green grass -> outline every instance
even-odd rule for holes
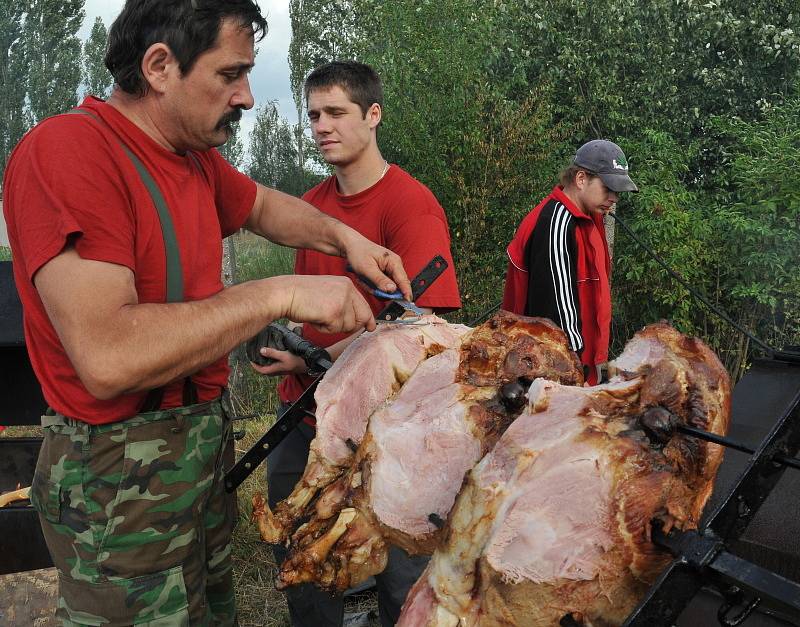
[[[277,570],[270,545],[261,542],[256,528],[249,520],[252,496],[255,491],[265,492],[264,474],[266,465],[262,464],[237,490],[240,516],[233,538],[232,555],[239,621],[242,626],[284,627],[291,624],[284,595],[273,588]],[[232,356],[230,386],[231,404],[236,415],[253,417],[235,423],[236,430],[245,430],[244,438],[236,442],[237,457],[246,452],[273,423],[278,402],[276,389],[278,378],[260,376],[250,366],[241,348]],[[291,273],[293,266],[293,251],[270,243],[260,238],[243,232],[232,237],[235,263],[234,277],[237,283],[272,276]]]
[[[252,496],[255,491],[266,492],[264,476],[266,465],[262,463],[237,490],[240,516],[233,538],[232,553],[239,622],[242,627],[289,627],[290,621],[284,594],[275,590],[274,583],[277,571],[270,545],[261,542],[256,528],[249,520]],[[276,388],[279,380],[273,377],[265,377],[254,372],[241,349],[233,356],[230,384],[231,402],[236,415],[253,417],[235,423],[236,430],[245,430],[244,438],[236,442],[237,457],[249,449],[274,422],[278,400]],[[245,233],[232,236],[236,269],[234,275],[237,283],[272,276],[293,273],[294,250],[272,244],[258,237]],[[346,612],[375,610],[377,606],[374,592],[346,598]]]
[[[273,244],[257,236],[244,232],[242,232],[232,237],[235,253],[236,272],[235,277],[237,283],[250,280],[292,273],[294,264],[294,249]]]
[[[0,261],[10,261],[11,259],[11,249],[8,247],[4,246],[0,246]]]
[[[240,515],[233,537],[232,556],[239,622],[241,626],[287,627],[291,624],[284,595],[276,590],[274,586],[277,570],[270,545],[261,541],[256,527],[249,520],[252,496],[255,491],[265,492],[264,473],[266,468],[263,463],[239,488],[237,493]],[[263,416],[236,423],[237,429],[246,428],[245,438],[236,442],[237,457],[245,452],[272,424],[275,416]]]

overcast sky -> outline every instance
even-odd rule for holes
[[[269,32],[258,46],[256,65],[251,74],[251,86],[257,107],[270,100],[277,100],[280,114],[292,123],[296,123],[296,113],[289,83],[288,50],[291,37],[289,17],[288,0],[259,0],[259,5],[268,22]],[[83,40],[87,38],[96,17],[100,16],[108,29],[122,7],[125,0],[85,0],[86,17],[79,35]],[[242,138],[247,138],[254,124],[255,108],[242,116]]]

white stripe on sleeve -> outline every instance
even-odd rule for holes
[[[551,218],[549,235],[550,257],[550,266],[560,325],[567,337],[573,350],[578,351],[583,347],[583,341],[578,324],[577,304],[574,299],[572,285],[573,287],[572,267],[567,238],[568,228],[573,218],[563,204],[557,203]]]

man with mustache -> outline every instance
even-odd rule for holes
[[[561,327],[583,363],[587,385],[595,385],[599,379],[598,366],[607,361],[611,321],[610,260],[603,222],[606,213],[613,209],[621,192],[639,191],[629,175],[627,159],[618,145],[607,140],[593,140],[578,148],[571,164],[561,173],[559,185],[527,215],[507,249],[509,260],[502,308],[518,314],[550,318]]]
[[[230,422],[220,401],[228,376],[227,353],[276,318],[289,317],[331,334],[376,327],[370,307],[348,278],[320,276],[275,277],[224,288],[221,283],[221,239],[242,227],[281,244],[341,257],[385,290],[400,289],[410,298],[410,285],[399,256],[302,201],[259,185],[232,168],[214,148],[229,139],[231,122],[254,105],[247,76],[254,65],[254,41],[264,36],[267,24],[253,0],[128,0],[109,32],[106,63],[116,82],[108,103],[89,97],[77,109],[41,122],[18,144],[6,168],[4,209],[11,244],[16,285],[22,299],[28,352],[51,409],[43,419],[45,436],[30,494],[61,582],[58,616],[65,625],[233,625],[236,618],[229,547],[234,515],[222,483],[222,455],[230,439]]]

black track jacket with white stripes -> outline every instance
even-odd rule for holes
[[[587,368],[587,380],[594,384],[596,377],[595,366],[607,360],[611,309],[609,281],[610,263],[601,214],[586,215],[572,203],[560,188],[556,187],[523,221],[507,250],[510,262],[507,273],[503,308],[519,314],[549,318],[559,325],[565,333],[572,349],[576,351]]]

